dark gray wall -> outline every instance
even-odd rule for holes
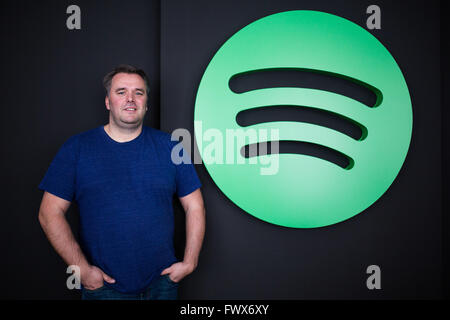
[[[129,63],[145,68],[151,79],[150,112],[145,124],[170,132],[176,128],[186,128],[193,132],[193,112],[196,90],[207,64],[222,44],[242,27],[266,15],[291,9],[311,9],[337,14],[364,27],[368,1],[174,1],[53,1],[4,1],[0,3],[3,74],[1,79],[3,88],[1,137],[2,199],[3,206],[0,227],[1,272],[2,276],[0,299],[79,299],[80,293],[66,289],[66,266],[50,246],[38,223],[37,215],[42,193],[37,187],[56,151],[69,136],[108,122],[103,102],[102,76],[119,63]],[[382,30],[371,31],[391,52],[402,69],[412,95],[414,124],[411,147],[402,170],[386,194],[367,210],[351,219],[332,226],[315,229],[290,229],[269,224],[254,218],[237,207],[220,192],[202,165],[195,166],[202,181],[207,214],[207,231],[198,269],[180,285],[180,297],[188,299],[345,299],[438,298],[442,296],[443,254],[442,235],[448,242],[448,219],[442,221],[441,157],[441,121],[439,46],[439,3],[435,1],[380,1],[376,2],[382,9]],[[380,265],[382,272],[382,291],[369,291],[366,287],[366,267],[372,264]],[[66,29],[66,7],[76,3],[82,10],[82,30],[70,31]],[[175,247],[181,256],[183,245],[183,215],[177,202]],[[77,233],[77,208],[75,204],[67,213],[73,229]]]
[[[198,271],[186,280],[181,289],[182,297],[200,299],[345,299],[438,298],[441,294],[442,269],[441,234],[441,164],[439,32],[439,5],[435,2],[425,1],[405,2],[377,1],[382,11],[382,29],[371,31],[389,50],[402,69],[411,93],[414,116],[413,135],[407,159],[397,178],[382,198],[362,213],[349,220],[331,226],[315,229],[290,229],[266,223],[251,216],[232,203],[216,186],[202,165],[197,165],[197,170],[204,185],[203,190],[207,212],[207,233]],[[262,17],[285,10],[304,9],[325,11],[348,19],[364,27],[367,19],[366,8],[373,3],[366,1],[224,1],[219,2],[203,1],[190,2],[170,0],[162,2],[161,21],[161,128],[168,132],[178,128],[186,128],[193,134],[193,114],[195,97],[200,80],[210,60],[223,43],[241,28]],[[366,286],[366,268],[371,264],[379,265],[382,273],[382,291],[369,291]]]

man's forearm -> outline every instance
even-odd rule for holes
[[[194,270],[197,266],[199,254],[201,249],[205,231],[205,211],[203,207],[199,208],[196,208],[186,212],[186,245],[184,254],[184,258],[183,262],[191,265]]]
[[[72,231],[64,215],[65,214],[46,214],[43,212],[39,212],[39,221],[49,241],[56,251],[68,265],[76,265],[80,267],[80,269],[86,269],[89,265],[89,264],[76,240],[73,235]]]

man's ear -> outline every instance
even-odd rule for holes
[[[108,96],[105,96],[105,101],[106,109],[109,110],[110,110],[109,100]]]

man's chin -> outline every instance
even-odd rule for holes
[[[143,119],[129,120],[131,119],[124,119],[120,121],[121,126],[127,127],[128,128],[132,128],[141,126],[143,122]]]

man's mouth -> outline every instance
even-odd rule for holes
[[[136,108],[134,107],[127,107],[129,108],[125,108],[124,110],[129,111],[136,111]]]

